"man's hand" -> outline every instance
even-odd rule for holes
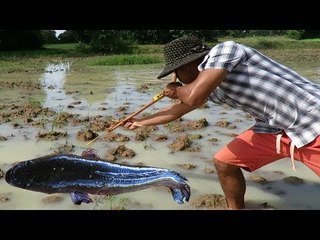
[[[138,122],[137,119],[131,118],[131,119],[127,121],[124,123],[124,127],[125,127],[131,130],[136,129],[138,127],[144,126]]]
[[[178,88],[182,87],[182,84],[178,82],[169,82],[171,83],[167,84],[163,91],[163,92],[165,96],[170,98],[173,99],[178,99],[176,91],[177,89]]]

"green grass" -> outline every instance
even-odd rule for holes
[[[105,56],[94,59],[90,62],[89,61],[89,65],[94,66],[105,66],[124,65],[131,65],[138,64],[136,65],[143,64],[150,64],[161,63],[163,60],[159,57],[158,56],[146,55],[132,54],[134,55],[115,55]]]
[[[162,54],[163,48],[164,45],[156,44],[154,45],[137,45],[134,51],[135,54]]]
[[[50,57],[80,57],[91,56],[94,54],[81,52],[77,49],[78,44],[76,43],[72,43],[70,44],[49,44],[45,45],[42,49],[33,50],[11,51],[0,51],[0,60],[2,59],[19,58],[29,58]]]
[[[302,41],[309,42],[320,42],[320,38],[315,38],[313,39],[306,39]]]
[[[22,58],[36,58],[46,56],[62,56],[68,54],[70,54],[70,51],[62,49],[50,49],[43,48],[43,49],[36,50],[32,50],[12,51],[0,51],[0,59],[7,58],[17,58],[15,57]]]
[[[77,43],[69,43],[67,44],[46,44],[42,49],[36,50],[12,51],[0,51],[0,60],[7,61],[14,61],[17,59],[44,58],[78,58],[95,57],[103,55],[99,54],[92,53],[85,51],[80,51],[78,47],[80,45]],[[93,65],[114,65],[135,64],[141,64],[158,63],[162,61],[162,53],[163,45],[137,45],[134,50],[134,54],[130,55],[116,55],[116,57],[112,55],[108,56],[105,62],[98,63]]]
[[[68,50],[72,50],[76,49],[79,45],[78,43],[66,43],[62,44],[47,44],[43,47],[46,49],[57,49]]]
[[[163,45],[137,45],[134,50],[134,54],[105,55],[90,53],[80,52],[77,43],[69,44],[51,44],[45,45],[43,49],[26,51],[0,51],[0,73],[25,72],[43,72],[46,65],[51,62],[68,61],[72,62],[73,69],[84,71],[89,71],[93,67],[107,66],[126,65],[157,64],[163,64]],[[305,62],[309,64],[318,64],[320,57],[320,39],[297,40],[288,38],[284,36],[273,36],[271,37],[255,37],[237,38],[227,37],[218,39],[218,42],[232,40],[255,48],[265,53],[276,60],[292,63],[296,61],[299,62]],[[211,47],[216,46],[216,42],[206,43]]]
[[[42,102],[39,100],[33,97],[29,97],[28,100],[29,105],[33,107],[41,107],[42,106]]]
[[[47,65],[47,61],[42,59],[19,57],[15,56],[17,57],[10,57],[4,58],[6,57],[0,57],[0,73],[9,73],[16,72],[20,73],[25,72],[43,72],[46,65]]]
[[[311,39],[301,40],[297,40],[288,38],[284,36],[273,36],[271,37],[257,37],[235,38],[219,38],[218,41],[220,42],[228,40],[232,40],[236,42],[244,44],[257,49],[312,49],[319,49],[320,47],[320,39],[316,40]],[[215,42],[214,44],[210,44],[210,46],[212,46],[216,44]]]

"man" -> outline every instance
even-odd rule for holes
[[[197,38],[192,36],[187,36],[175,40],[165,45],[164,50],[165,67],[158,77],[159,79],[173,73],[183,85],[177,82],[170,82],[164,89],[165,96],[174,99],[178,99],[182,101],[150,116],[139,119],[133,119],[125,125],[128,129],[133,129],[139,126],[164,124],[175,120],[187,113],[201,106],[209,99],[213,102],[227,104],[234,108],[241,109],[254,117],[256,121],[253,127],[242,133],[214,155],[213,159],[228,205],[230,209],[245,209],[244,197],[246,189],[245,180],[241,169],[251,172],[279,159],[290,157],[294,168],[294,160],[299,160],[320,176],[320,86],[303,77],[296,72],[267,57],[255,49],[230,41],[223,42],[210,49]]]

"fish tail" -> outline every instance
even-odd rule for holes
[[[177,203],[182,204],[189,201],[190,195],[190,187],[186,184],[184,184],[180,187],[170,188],[172,195],[173,198]]]
[[[184,176],[179,173],[172,170],[169,171],[170,174],[175,180],[178,184],[174,184],[173,186],[169,186],[173,198],[177,203],[182,204],[189,201],[191,193],[190,187],[189,186],[186,182],[187,180]]]
[[[134,172],[121,174],[117,173],[104,172],[96,171],[95,173],[105,178],[108,183],[108,187],[101,189],[104,194],[119,194],[119,193],[135,191],[147,188],[154,186],[164,186],[170,189],[173,198],[177,203],[182,204],[189,201],[191,193],[189,185],[186,183],[187,179],[179,173],[175,171],[166,169],[158,169],[149,172],[139,173]]]

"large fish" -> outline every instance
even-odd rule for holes
[[[97,155],[90,151],[80,156],[69,154],[65,154],[49,155],[21,162],[9,169],[6,173],[5,179],[10,185],[29,190],[52,194],[53,193],[70,193],[73,203],[78,205],[83,202],[88,203],[93,202],[88,194],[101,195],[113,195],[140,190],[155,186],[163,186],[169,188],[175,201],[180,204],[189,201],[190,195],[190,187],[186,182],[186,178],[177,172],[168,169],[152,167],[137,167],[111,163],[105,161],[97,160]]]

